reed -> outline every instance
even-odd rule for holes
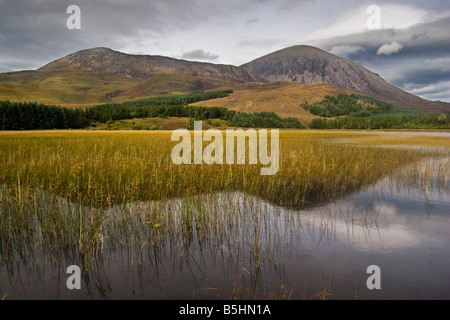
[[[262,274],[271,270],[277,274],[282,273],[281,254],[287,250],[278,237],[285,233],[287,227],[276,225],[252,199],[262,199],[279,206],[297,209],[318,205],[357,190],[395,172],[403,177],[402,181],[414,181],[425,188],[437,186],[448,189],[449,164],[448,160],[449,141],[438,137],[419,136],[400,138],[384,133],[342,131],[288,131],[280,131],[280,172],[273,176],[260,176],[260,165],[176,165],[171,162],[170,151],[176,143],[170,140],[171,132],[160,131],[144,132],[97,132],[73,131],[0,132],[0,267],[5,267],[12,275],[19,264],[29,268],[38,279],[50,265],[59,266],[63,260],[80,265],[86,277],[99,268],[105,255],[112,254],[121,248],[143,270],[169,264],[174,268],[186,268],[186,258],[194,264],[192,273],[200,277],[204,269],[200,252],[208,251],[217,262],[226,259],[243,261],[244,273],[249,275],[244,285],[237,283],[231,297],[291,296],[281,278],[275,279],[275,284],[282,288],[278,293],[267,293],[259,281]],[[448,158],[436,166],[424,164],[424,159],[437,159],[444,156]],[[332,285],[327,282],[319,298],[330,298]],[[298,224],[288,231],[295,235],[301,222],[291,218]],[[422,148],[402,148],[404,144],[422,146]],[[269,236],[264,230],[279,230]],[[236,201],[236,193],[243,195]],[[101,284],[102,290],[107,290],[107,286]],[[407,166],[413,169],[399,170]]]

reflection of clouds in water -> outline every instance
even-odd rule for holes
[[[349,245],[359,250],[374,250],[379,251],[397,249],[416,245],[419,241],[418,235],[413,231],[408,229],[397,221],[402,220],[397,207],[377,201],[372,205],[365,208],[357,207],[353,202],[341,201],[329,205],[308,211],[308,217],[315,217],[308,221],[302,221],[317,229],[316,233],[325,233],[332,236],[333,242]],[[382,216],[383,223],[379,225],[378,220]],[[327,219],[328,223],[324,225],[323,220]],[[331,215],[334,219],[330,219]]]
[[[236,216],[236,223],[247,229],[252,220],[242,213],[255,213],[264,218],[261,240],[277,239],[282,242],[290,242],[292,237],[300,239],[303,247],[309,250],[317,247],[332,246],[336,250],[346,250],[338,246],[352,247],[357,250],[381,252],[416,246],[421,242],[441,242],[433,234],[422,232],[421,226],[425,223],[423,213],[425,201],[434,202],[449,199],[450,197],[439,192],[427,191],[427,199],[424,200],[424,191],[414,186],[397,193],[391,178],[386,178],[373,185],[347,197],[319,207],[300,210],[292,210],[279,207],[257,197],[240,192],[208,194],[201,195],[199,201],[212,204],[208,208],[211,215],[225,216],[231,213]],[[181,221],[180,215],[183,207],[183,198],[177,198],[160,201],[140,201],[118,205],[105,210],[104,214],[114,220],[126,217],[137,219],[137,223],[147,224],[147,217],[156,209],[175,216],[173,222],[177,223]],[[77,212],[77,206],[63,198],[42,190],[44,204],[55,202],[62,212]],[[89,211],[88,207],[83,207],[83,211]]]
[[[340,201],[320,207],[300,211],[281,208],[256,197],[239,192],[228,194],[215,194],[205,195],[201,197],[216,202],[209,214],[218,216],[231,214],[236,215],[236,225],[244,226],[243,230],[235,234],[243,239],[248,237],[250,224],[253,220],[237,212],[258,213],[261,233],[258,235],[261,243],[272,243],[275,247],[282,246],[287,246],[296,239],[301,241],[301,250],[313,251],[327,247],[331,247],[335,250],[347,250],[349,246],[356,250],[369,251],[384,251],[404,248],[416,245],[419,241],[418,235],[414,230],[409,230],[400,223],[403,219],[397,207],[380,201],[366,203],[367,207],[363,208],[359,207],[352,201]],[[111,208],[104,213],[111,215],[123,215],[123,210],[126,210],[128,215],[136,217],[145,217],[152,206],[152,202],[137,202]],[[165,204],[158,208],[175,215],[174,222],[181,221],[182,199],[165,200]],[[382,220],[382,223],[378,223],[378,219]]]
[[[450,212],[450,195],[447,190],[446,184],[440,187],[431,183],[423,185],[412,180],[403,180],[408,177],[408,172],[385,178],[374,185],[361,190],[354,194],[316,209],[308,209],[309,215],[326,216],[334,216],[333,226],[329,227],[335,234],[334,236],[337,242],[343,242],[357,249],[365,250],[386,251],[400,251],[404,248],[423,246],[445,245],[446,238],[442,238],[443,224],[448,224],[448,217],[446,213]],[[443,159],[429,159],[418,165],[418,169],[422,176],[430,174],[425,168],[434,168],[434,175],[448,164],[448,158]],[[428,181],[434,182],[434,178]]]
[[[387,204],[383,202],[378,201],[374,201],[373,208],[377,213],[381,213],[384,215],[382,216],[395,217],[398,213],[398,212],[397,208],[391,205]]]
[[[360,273],[358,266],[368,256],[375,257],[390,267],[406,264],[416,267],[417,263],[427,268],[430,260],[443,270],[435,273],[438,278],[447,275],[449,234],[448,229],[450,206],[450,194],[430,185],[423,189],[403,179],[406,175],[394,175],[348,196],[321,206],[299,210],[283,208],[257,197],[240,192],[207,194],[156,201],[141,201],[126,203],[103,209],[80,206],[47,191],[39,190],[37,199],[39,208],[54,210],[75,219],[82,213],[87,217],[91,216],[91,211],[105,217],[104,233],[105,249],[102,257],[107,265],[112,267],[105,272],[101,263],[91,270],[92,278],[101,280],[106,277],[117,288],[112,297],[126,296],[129,279],[123,279],[123,270],[136,275],[136,279],[145,283],[146,297],[173,297],[166,292],[177,291],[182,298],[207,273],[209,281],[200,285],[221,287],[213,279],[218,279],[248,276],[247,280],[257,275],[261,282],[268,283],[273,279],[284,279],[285,275],[297,283],[305,280],[312,282],[319,270],[338,270],[346,268],[346,274]],[[192,225],[184,227],[183,213],[195,216]],[[130,266],[129,261],[137,261],[147,269],[147,274]],[[196,232],[196,223],[204,220],[206,224]],[[7,188],[3,184],[0,188],[0,194],[7,194]],[[68,260],[72,265],[74,257],[69,254]],[[195,264],[200,271],[189,269]],[[443,165],[440,161],[427,163]],[[183,285],[176,281],[183,278]],[[154,246],[148,239],[154,239]]]
[[[265,220],[263,231],[260,235],[262,241],[275,237],[282,242],[289,242],[293,235],[300,238],[305,249],[310,249],[327,245],[335,247],[341,245],[352,247],[357,250],[382,252],[415,246],[421,241],[439,241],[431,235],[423,233],[416,227],[411,226],[408,220],[418,218],[412,209],[420,210],[420,205],[404,199],[404,194],[397,194],[391,190],[389,185],[384,180],[376,185],[363,190],[349,197],[318,207],[298,211],[279,207],[259,198],[239,192],[210,194],[199,196],[207,202],[214,202],[210,209],[221,215],[226,215],[233,211],[239,216],[236,220],[241,220],[238,224],[245,225],[251,221],[244,216],[236,213],[249,211],[256,212]],[[127,216],[145,222],[146,218],[155,208],[156,201],[139,201],[119,205],[106,209],[104,213],[112,218]],[[183,198],[176,198],[158,202],[157,209],[175,215],[174,222],[180,222],[180,216],[183,206]],[[62,198],[56,196],[58,206],[71,211],[76,210],[76,205]],[[415,197],[424,193],[417,188],[413,188],[408,191]],[[442,199],[442,194],[440,197],[430,192],[430,198]],[[417,222],[418,227],[424,222]]]
[[[414,233],[407,230],[404,226],[396,224],[385,227],[367,228],[363,226],[360,226],[355,229],[352,229],[351,238],[351,243],[356,249],[369,250],[375,250],[379,251],[397,249],[408,247],[416,245],[419,241],[418,237]],[[340,229],[343,231],[341,235],[343,239],[346,237],[344,226]],[[340,235],[337,240],[341,240]],[[338,221],[338,230],[340,227]]]

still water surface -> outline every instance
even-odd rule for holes
[[[194,234],[191,239],[184,239],[181,231],[161,237],[165,240],[153,245],[145,241],[134,241],[134,237],[139,238],[140,224],[131,233],[130,245],[105,243],[103,254],[92,265],[89,274],[83,277],[81,290],[67,290],[65,268],[72,263],[69,258],[61,260],[58,268],[43,259],[30,261],[30,266],[20,265],[12,269],[0,266],[0,292],[8,299],[225,299],[233,298],[286,299],[450,299],[450,204],[449,185],[420,187],[413,184],[403,185],[393,176],[355,193],[320,206],[297,210],[279,207],[258,198],[238,192],[204,195],[200,196],[200,203],[208,203],[207,212],[217,220],[216,226],[209,226],[208,237],[203,239],[201,234]],[[142,202],[109,209],[104,214],[122,216],[124,209],[130,217],[144,214],[150,204]],[[378,265],[381,271],[381,290],[370,290],[366,287],[367,269],[371,265]],[[183,211],[186,199],[167,200],[161,208],[171,215]]]

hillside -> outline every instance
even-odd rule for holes
[[[73,53],[50,63],[34,71],[9,72],[0,74],[0,100],[23,101],[35,101],[48,104],[55,104],[73,107],[82,107],[94,104],[110,102],[120,102],[153,96],[209,90],[221,87],[231,87],[237,84],[265,81],[250,72],[236,66],[186,61],[161,56],[129,55],[106,48],[94,48]]]
[[[355,63],[317,48],[309,46],[293,46],[275,52],[259,58],[243,65],[241,67],[262,77],[269,81],[292,81],[306,84],[322,82],[327,83],[336,88],[347,90],[359,93],[390,103],[404,107],[423,111],[446,112],[450,112],[450,104],[442,102],[429,101],[403,91],[396,87],[388,83],[378,75],[366,69]]]
[[[241,68],[234,66],[182,60],[162,56],[140,55],[132,55],[119,52],[106,48],[94,48],[75,52],[48,64],[37,71],[54,71],[58,70],[73,71],[80,71],[111,74],[134,79],[148,79],[159,73],[182,74],[197,77],[209,77],[236,82],[245,82],[260,81],[261,78]]]
[[[81,71],[71,71],[57,70],[55,71],[25,71],[0,74],[0,100],[21,101],[34,101],[47,104],[61,105],[69,107],[82,107],[111,102],[122,102],[154,96],[209,90],[221,87],[233,87],[235,82],[210,77],[196,77],[183,74],[155,73],[150,79],[138,79],[123,77],[111,74]]]
[[[131,79],[118,77],[113,75],[73,71],[54,71],[50,72],[24,71],[19,72],[7,73],[0,74],[0,100],[23,101],[34,101],[47,104],[62,105],[70,107],[79,107],[111,101],[115,92],[121,92],[122,94],[117,96],[117,102],[140,97],[139,93],[135,94],[133,89],[139,86],[141,80],[137,79]]]
[[[33,102],[20,102],[0,101],[0,130],[86,129],[117,130],[152,130],[173,128],[176,124],[193,130],[195,120],[206,121],[209,127],[223,128],[230,127],[276,128],[290,128],[301,129],[306,127],[305,122],[301,122],[298,117],[282,117],[271,111],[249,112],[240,112],[223,107],[209,107],[188,105],[197,102],[228,97],[234,91],[228,90],[213,91],[149,98],[121,103],[111,103],[89,107],[84,109],[79,108],[73,109],[57,106],[50,106]],[[336,96],[326,95],[322,101],[311,103],[302,103],[301,108],[308,111],[317,116],[309,122],[308,127],[318,129],[450,129],[450,115],[412,110],[403,108],[380,101],[373,98],[354,94],[340,93]]]
[[[391,85],[372,72],[350,61],[310,46],[296,46],[281,50],[257,59],[240,67],[182,60],[160,56],[126,54],[106,48],[96,48],[78,51],[48,64],[36,70],[4,73],[0,74],[0,99],[20,102],[33,101],[46,104],[70,107],[84,107],[111,102],[118,103],[151,97],[221,89],[231,89],[235,92],[230,97],[207,102],[206,105],[223,105],[233,110],[247,112],[272,111],[282,116],[292,116],[308,122],[316,116],[300,108],[299,104],[306,102],[314,103],[329,95],[336,95],[345,91],[358,93],[407,108],[426,111],[449,112],[450,108],[448,103],[428,101],[403,91]]]
[[[196,106],[219,107],[223,107],[240,112],[254,112],[269,111],[277,113],[280,117],[296,117],[303,123],[308,123],[313,119],[317,117],[299,106],[305,103],[312,103],[322,101],[328,95],[334,96],[340,93],[351,93],[344,90],[340,90],[335,88],[330,85],[322,83],[308,84],[303,84],[292,82],[283,81],[274,83],[261,84],[253,86],[242,87],[229,96],[222,98],[199,102],[192,104]]]

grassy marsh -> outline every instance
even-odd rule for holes
[[[280,131],[280,172],[274,176],[260,176],[259,165],[174,165],[169,155],[174,144],[168,131],[136,132],[41,131],[37,132],[0,132],[0,263],[12,277],[10,281],[18,285],[20,270],[28,270],[38,279],[45,278],[49,266],[57,270],[68,262],[82,266],[86,281],[95,278],[95,287],[106,295],[108,287],[101,277],[102,261],[120,249],[125,251],[128,263],[135,265],[158,286],[156,272],[167,273],[169,269],[182,269],[200,279],[208,267],[202,262],[205,253],[226,271],[232,265],[239,265],[239,276],[230,291],[230,298],[274,298],[291,297],[292,288],[277,277],[283,273],[283,257],[291,245],[284,240],[286,235],[293,237],[301,231],[302,221],[298,216],[283,216],[284,223],[264,213],[264,205],[254,201],[261,198],[277,206],[300,209],[322,204],[374,183],[383,177],[396,173],[400,181],[419,183],[424,189],[436,185],[448,190],[449,163],[448,159],[449,143],[445,138],[419,135],[405,138],[385,133],[343,131],[287,131]],[[379,147],[405,144],[428,146],[420,149]],[[273,280],[278,289],[261,284],[262,273]],[[201,296],[207,286],[199,279],[197,298]],[[437,159],[448,157],[436,167],[428,159]],[[322,298],[328,295],[329,291],[323,291]]]
[[[170,141],[171,131],[135,132],[48,131],[24,133],[1,133],[0,147],[0,181],[13,193],[36,190],[45,190],[56,194],[74,203],[80,203],[94,207],[102,207],[138,200],[160,200],[195,194],[238,190],[270,200],[276,204],[297,207],[318,203],[371,183],[405,165],[416,162],[431,154],[440,155],[440,151],[400,149],[379,149],[376,144],[385,144],[390,141],[379,135],[350,132],[282,131],[280,138],[280,172],[274,176],[260,176],[259,165],[173,165],[169,154],[176,143]],[[429,147],[430,137],[416,137],[415,143],[420,144],[423,140]],[[435,145],[445,145],[446,140],[434,138]],[[406,143],[405,138],[390,143]],[[346,143],[334,143],[340,140]]]

